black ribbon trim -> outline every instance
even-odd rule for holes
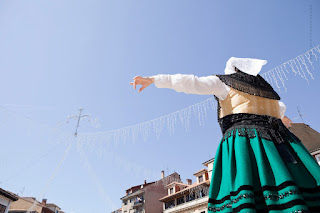
[[[240,187],[235,191],[231,191],[229,195],[226,196],[221,199],[217,200],[210,198],[208,200],[209,203],[214,204],[220,204],[226,201],[226,200],[230,200],[231,196],[236,196],[243,190],[249,190],[253,191],[253,187],[249,185],[244,185]],[[292,181],[287,181],[277,186],[269,186],[267,185],[262,187],[262,191],[258,191],[254,192],[255,196],[263,196],[263,191],[279,191],[289,186],[295,186],[296,184]],[[303,188],[298,187],[299,191],[302,193],[316,193],[320,192],[320,186],[316,186],[318,187],[310,188]],[[306,198],[306,200],[313,200],[313,198]]]
[[[285,182],[284,182],[281,184],[277,186],[269,186],[267,185],[262,187],[262,191],[279,191],[289,186],[295,186],[295,183],[292,181],[287,181]]]
[[[320,186],[318,186],[314,188],[299,188],[299,190],[303,193],[315,193],[320,192]]]
[[[242,204],[237,207],[232,209],[232,212],[238,212],[244,209],[256,209],[257,211],[259,213],[263,213],[275,210],[283,210],[294,207],[294,206],[299,205],[306,205],[304,201],[305,200],[298,199],[296,200],[290,201],[286,203],[282,204],[280,204],[266,205],[268,206],[264,209],[257,209],[256,208],[255,204],[251,203]],[[320,206],[315,206],[311,207],[308,207],[309,210],[298,210],[304,213],[313,212],[319,212],[320,210]]]
[[[216,204],[220,204],[226,201],[226,200],[230,200],[231,195],[232,196],[235,196],[239,194],[240,191],[245,190],[253,190],[253,187],[249,185],[244,185],[240,187],[239,187],[237,191],[232,191],[229,193],[231,194],[224,197],[221,199],[217,200],[209,198],[209,203]]]
[[[301,199],[296,199],[298,200],[293,200],[283,204],[279,204],[267,205],[267,207],[269,211],[274,210],[282,210],[286,209],[291,208],[297,205],[306,205],[305,201]]]

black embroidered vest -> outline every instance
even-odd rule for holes
[[[216,75],[219,79],[227,85],[237,90],[253,95],[271,99],[280,100],[279,96],[274,90],[268,82],[263,79],[260,75],[255,76],[248,74],[245,73],[241,71],[228,75]]]

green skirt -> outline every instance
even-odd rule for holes
[[[299,139],[288,130],[283,137],[277,138],[264,128],[257,127],[256,125],[244,125],[229,128],[224,134],[216,153],[212,173],[209,191],[208,212],[270,212],[274,213],[283,212],[320,212],[320,167]],[[279,144],[279,138],[282,140]]]

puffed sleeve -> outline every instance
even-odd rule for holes
[[[283,118],[285,114],[286,108],[285,104],[283,102],[279,101],[280,112],[281,120]]]
[[[171,75],[167,74],[159,74],[153,76],[155,85],[158,88],[168,88],[173,89],[178,92],[183,92],[187,94],[210,95],[216,95],[219,99],[224,100],[227,96],[231,88],[221,81],[217,76],[213,75],[208,76],[200,77],[190,74],[175,74]]]

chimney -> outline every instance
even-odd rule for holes
[[[47,199],[42,199],[42,203],[40,203],[44,206],[46,206]]]
[[[145,185],[147,183],[145,179],[144,182]]]
[[[161,179],[165,178],[164,177],[164,170],[162,170],[161,173]]]
[[[190,179],[186,179],[187,185],[192,185],[192,180]]]

